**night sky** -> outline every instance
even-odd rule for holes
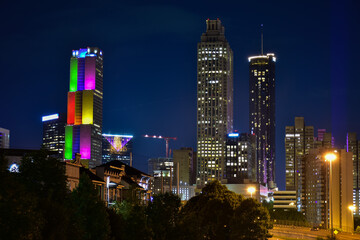
[[[279,188],[284,189],[285,177],[284,129],[286,125],[293,125],[294,116],[304,116],[307,124],[319,128],[325,128],[333,132],[337,146],[344,147],[346,131],[356,131],[360,136],[360,66],[359,62],[360,50],[360,1],[261,1],[175,1],[140,1],[116,2],[75,1],[55,3],[51,1],[36,4],[32,1],[3,1],[0,10],[0,44],[1,48],[0,65],[0,100],[1,104],[0,126],[11,130],[10,144],[12,148],[39,148],[42,141],[42,127],[41,116],[58,112],[66,112],[67,94],[69,83],[69,62],[72,50],[95,45],[104,51],[104,72],[103,133],[134,134],[134,166],[147,172],[147,158],[165,156],[165,144],[163,140],[143,139],[141,135],[148,134],[178,137],[177,141],[170,143],[171,150],[183,147],[196,147],[196,63],[197,45],[206,25],[206,19],[220,19],[225,27],[226,36],[234,53],[234,128],[242,132],[248,132],[248,56],[260,54],[260,24],[264,24],[264,52],[276,53],[276,138],[277,142],[276,175]]]

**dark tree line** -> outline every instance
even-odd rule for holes
[[[146,205],[142,205],[135,199],[130,199],[118,203],[108,209],[98,196],[98,194],[87,175],[82,175],[78,186],[73,192],[69,192],[66,185],[65,166],[56,159],[47,157],[44,152],[24,158],[18,173],[10,173],[7,169],[7,164],[4,158],[0,156],[0,178],[2,185],[0,189],[0,239],[47,239],[114,240],[129,239],[150,240],[221,239],[227,240],[236,239],[265,239],[269,238],[270,219],[268,211],[253,199],[246,199],[230,191],[217,181],[209,183],[198,196],[191,198],[183,207],[178,196],[171,193],[160,194],[153,196],[153,200]]]

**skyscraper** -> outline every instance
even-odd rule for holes
[[[202,34],[201,40],[198,44],[197,61],[197,166],[198,171],[197,176],[197,185],[201,187],[205,185],[208,181],[219,180],[223,178],[225,162],[225,145],[227,133],[232,132],[233,126],[233,54],[229,44],[224,36],[225,30],[219,19],[213,20],[206,20],[206,32]]]
[[[256,148],[257,154],[257,180],[262,184],[267,184],[271,188],[275,186],[274,182],[275,180],[275,63],[276,59],[274,54],[270,54],[264,55],[262,52],[261,55],[249,57],[249,71],[250,75],[249,80],[249,130],[251,134],[255,134],[257,139],[257,144]]]
[[[229,133],[227,138],[226,145],[226,162],[224,178],[228,181],[225,181],[230,184],[241,184],[248,180],[251,182],[256,182],[256,150],[255,152],[256,140],[255,135],[251,135],[246,133],[239,134],[241,133]]]
[[[310,149],[314,147],[314,126],[305,126],[304,117],[295,117],[295,126],[286,126],[285,131],[285,143],[286,165],[286,191],[292,191],[297,190],[298,182],[299,178],[300,170],[305,167],[304,164],[303,157],[308,154]]]
[[[86,166],[92,168],[102,163],[102,112],[103,90],[103,55],[101,50],[97,48],[89,48],[73,50],[70,62],[70,88],[68,94],[68,102],[67,125],[65,129],[65,148],[64,159],[74,159],[76,153],[80,153],[82,162]]]
[[[331,133],[325,131],[327,129],[319,129],[317,138],[314,135],[314,126],[306,126],[303,117],[295,117],[295,122],[294,126],[286,126],[285,131],[285,145],[286,167],[286,191],[296,191],[297,197],[297,207],[298,211],[305,212],[307,207],[306,200],[308,196],[306,195],[307,187],[306,188],[307,181],[306,177],[313,173],[309,169],[309,164],[318,164],[314,162],[306,162],[306,159],[312,150],[316,149],[320,149],[324,150],[333,148],[332,142],[333,138]],[[319,182],[321,180],[319,174]],[[314,189],[310,190],[314,192]]]
[[[346,144],[346,148],[347,152],[352,152],[353,173],[353,203],[355,207],[355,211],[353,212],[357,215],[360,215],[360,154],[360,142],[357,138],[357,134],[353,132],[351,132],[347,134]]]
[[[61,113],[57,113],[55,114],[44,116],[42,117],[43,129],[43,147],[49,150],[58,152],[57,153],[59,158],[63,158],[63,154],[65,141],[65,128],[67,120],[66,119],[66,115]]]
[[[10,131],[8,129],[0,128],[0,148],[9,148],[10,146]]]
[[[324,147],[319,148],[310,150],[308,155],[304,156],[305,166],[305,176],[304,174],[305,183],[303,187],[306,197],[303,198],[303,202],[305,206],[304,211],[307,221],[313,225],[324,227],[328,229],[332,227],[331,221],[333,224],[333,229],[341,229],[345,232],[353,232],[354,229],[352,213],[348,207],[353,205],[352,173],[353,169],[352,163],[352,155],[344,149],[336,149]],[[333,167],[330,167],[329,161],[325,161],[325,154],[330,152],[336,155],[336,159],[331,163]]]
[[[102,134],[102,161],[104,164],[111,161],[116,160],[120,161],[130,166],[132,165],[132,140],[133,136],[131,135],[124,135],[106,134]]]

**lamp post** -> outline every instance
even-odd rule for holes
[[[351,217],[351,222],[353,226],[353,228],[351,230],[352,234],[354,230],[354,225],[353,224],[354,222],[354,212],[356,208],[354,207],[356,206],[351,205],[347,208],[351,211],[352,219]]]
[[[333,228],[333,213],[332,202],[333,204],[332,195],[332,191],[331,187],[332,183],[332,161],[336,160],[337,156],[332,152],[325,154],[325,161],[328,161],[330,164],[330,170],[329,187],[329,193],[330,211],[331,229],[331,235],[332,239],[334,237]]]
[[[247,190],[247,192],[251,194],[251,198],[252,198],[252,194],[256,191],[254,187],[248,187]]]

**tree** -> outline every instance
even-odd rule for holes
[[[244,199],[241,204],[235,211],[234,217],[231,222],[231,239],[249,239],[247,240],[266,239],[271,236],[267,230],[271,227],[270,222],[270,217],[268,212],[259,202],[252,198]]]
[[[111,230],[111,234],[110,236],[112,240],[117,240],[126,239],[124,238],[123,237],[124,225],[125,223],[121,215],[116,213],[115,209],[113,208],[106,208],[107,213],[109,217],[109,222]]]
[[[146,221],[147,217],[145,211],[146,210],[145,206],[139,204],[137,200],[132,202],[124,200],[125,201],[115,203],[114,208],[117,214],[121,217],[123,224],[121,227],[122,231],[122,239],[139,239],[143,240],[150,239],[151,235],[151,231],[147,226]]]
[[[67,196],[68,189],[66,184],[67,180],[65,173],[65,167],[64,163],[55,158],[47,156],[47,152],[44,150],[35,153],[24,157],[19,168],[21,179],[26,188],[35,193],[41,198],[62,203],[64,202]]]
[[[44,224],[44,220],[42,214],[37,209],[39,200],[37,196],[26,189],[19,179],[19,174],[7,172],[7,162],[4,156],[0,154],[0,181],[3,185],[0,189],[0,236],[10,240],[42,239],[42,228]]]
[[[148,218],[147,217],[148,227],[152,229],[153,239],[158,240],[175,239],[177,235],[176,230],[179,214],[181,203],[181,199],[177,195],[167,192],[163,194],[158,194],[153,196],[153,201],[148,204],[146,211]]]
[[[47,152],[44,150],[39,150],[41,151],[25,156],[22,160],[19,170],[19,180],[26,190],[38,198],[36,210],[43,217],[44,221],[41,234],[44,239],[66,239],[68,235],[73,235],[73,230],[70,225],[70,210],[67,208],[66,203],[68,196],[68,191],[66,183],[67,178],[65,174],[65,165],[56,158],[49,157]],[[57,234],[60,232],[64,234]]]
[[[89,177],[85,173],[80,176],[78,187],[72,192],[71,197],[71,207],[73,211],[73,223],[76,229],[78,229],[81,233],[79,239],[88,240],[95,239],[100,240],[104,240],[109,238],[110,232],[110,228],[108,216],[104,202],[101,201],[95,188]]]
[[[206,185],[203,189],[201,194],[195,197],[191,198],[181,211],[181,239],[228,239],[230,234],[230,222],[233,216],[235,209],[239,206],[243,199],[243,197],[229,190],[218,181],[213,181]]]

